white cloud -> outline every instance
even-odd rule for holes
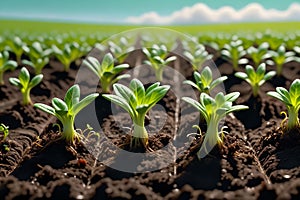
[[[186,7],[178,11],[173,12],[170,16],[162,16],[154,12],[149,12],[144,14],[140,16],[133,16],[129,17],[125,20],[127,23],[140,24],[193,24],[216,23],[241,22],[273,21],[300,21],[300,4],[296,3],[291,4],[289,8],[283,11],[279,10],[271,9],[266,9],[258,3],[252,3],[239,10],[236,10],[231,7],[227,6],[215,10],[210,8],[202,3],[198,3],[191,7]]]

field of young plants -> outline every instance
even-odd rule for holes
[[[249,34],[218,33],[214,34],[195,34],[191,37],[164,30],[165,34],[152,35],[157,29],[153,28],[143,32],[125,33],[115,37],[93,34],[85,35],[71,33],[19,34],[3,33],[0,37],[0,199],[189,199],[300,199],[300,124],[299,120],[300,98],[300,33],[292,32],[281,33],[266,31]]]

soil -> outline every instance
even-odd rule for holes
[[[135,166],[138,154],[126,156],[129,151],[123,151],[119,148],[128,140],[132,123],[128,114],[120,108],[116,107],[111,108],[111,103],[101,97],[96,98],[95,104],[89,106],[82,111],[86,117],[76,128],[81,128],[88,139],[71,146],[60,139],[58,126],[54,126],[58,121],[53,117],[30,106],[23,107],[20,102],[21,96],[16,88],[8,84],[0,88],[0,122],[9,126],[10,134],[0,148],[0,199],[165,199],[300,199],[300,140],[299,129],[286,133],[280,128],[283,117],[280,112],[285,110],[285,105],[265,95],[266,91],[274,90],[278,86],[288,87],[294,79],[300,77],[300,64],[295,62],[284,65],[283,76],[273,78],[263,86],[257,98],[252,97],[250,87],[244,82],[231,75],[230,64],[219,58],[215,58],[220,74],[230,76],[224,84],[226,92],[239,91],[241,95],[236,103],[248,105],[251,109],[228,115],[223,123],[226,127],[223,146],[216,146],[205,158],[198,160],[197,153],[203,139],[200,134],[186,137],[192,131],[191,126],[198,123],[204,133],[206,128],[199,120],[199,113],[188,105],[179,101],[180,97],[176,96],[176,89],[170,90],[167,94],[149,114],[150,118],[146,125],[149,133],[149,145],[153,152],[145,154]],[[63,72],[63,68],[59,62],[52,58],[50,64],[43,70],[44,76],[42,83],[32,90],[32,101],[50,104],[53,97],[63,97],[67,89],[74,83],[79,66],[73,62],[69,72]],[[191,65],[182,58],[171,65],[187,78],[192,79]],[[99,135],[84,128],[85,122],[91,119],[89,113],[94,112],[94,106],[98,107],[95,113],[98,125],[94,121],[90,124]],[[143,56],[139,50],[126,59],[127,63],[137,63]],[[177,84],[176,74],[165,74],[171,84]],[[5,81],[8,82],[8,77],[16,77],[20,69],[5,74]],[[82,89],[86,94],[91,83],[87,80]],[[271,65],[268,69],[275,69]],[[185,96],[184,89],[181,95]],[[131,171],[133,165],[135,171]]]

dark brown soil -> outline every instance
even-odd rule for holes
[[[227,126],[223,147],[216,146],[205,158],[199,160],[196,154],[203,138],[199,136],[186,136],[192,131],[191,126],[198,123],[205,133],[205,125],[199,122],[199,112],[178,100],[176,94],[172,90],[159,102],[159,106],[150,113],[150,120],[146,123],[149,134],[149,146],[154,152],[141,157],[141,161],[135,165],[135,172],[129,172],[136,157],[125,157],[126,154],[118,149],[127,141],[132,123],[130,117],[120,108],[110,109],[112,104],[101,97],[97,98],[94,105],[89,106],[82,112],[89,113],[96,106],[96,117],[101,129],[95,128],[101,137],[90,133],[88,141],[71,146],[60,140],[57,126],[52,126],[58,120],[30,106],[23,107],[20,103],[21,97],[18,90],[9,84],[0,88],[0,122],[9,126],[10,133],[0,150],[0,199],[122,199],[281,199],[298,199],[300,195],[300,141],[299,130],[285,134],[279,127],[283,117],[279,113],[285,109],[283,104],[265,95],[266,91],[274,90],[277,86],[289,87],[291,81],[300,77],[300,63],[291,63],[284,66],[283,76],[275,77],[263,86],[258,98],[251,97],[251,89],[247,84],[233,76],[228,63],[218,57],[216,62],[222,75],[230,76],[225,83],[225,92],[238,91],[242,94],[236,103],[248,105],[250,109],[227,116],[223,124]],[[50,63],[43,71],[45,75],[43,82],[32,91],[32,101],[50,104],[53,97],[63,97],[66,91],[74,82],[78,67],[73,63],[68,73],[62,71],[63,67],[53,58]],[[182,57],[173,67],[187,78],[192,79],[191,66]],[[140,52],[135,52],[125,61],[131,64],[136,63],[139,57],[143,58]],[[8,82],[8,77],[17,76],[19,71],[5,73],[5,81]],[[176,86],[176,75],[166,74],[166,76]],[[81,88],[88,94],[89,81]],[[121,164],[123,171],[117,169]],[[91,123],[92,128],[98,126]]]

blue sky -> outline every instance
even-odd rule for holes
[[[106,1],[100,0],[48,0],[6,0],[1,2],[0,13],[0,18],[29,19],[55,21],[91,22],[102,23],[132,23],[155,22],[150,17],[167,17],[173,14],[180,11],[185,7],[190,8],[198,4],[204,5],[213,10],[220,9],[226,6],[232,7],[233,9],[238,11],[250,4],[259,3],[264,9],[275,9],[279,11],[287,10],[291,4],[296,3],[300,5],[300,1],[290,0],[265,0],[258,2],[259,1],[239,0],[204,0],[200,1],[192,0],[150,0],[146,1],[140,0],[110,0]],[[165,23],[173,23],[172,19],[168,19]],[[198,6],[197,10],[206,9],[202,6]],[[143,17],[145,14],[146,18],[141,19],[138,17]],[[187,23],[191,21],[183,21],[183,23]],[[133,17],[136,21],[129,19]]]

